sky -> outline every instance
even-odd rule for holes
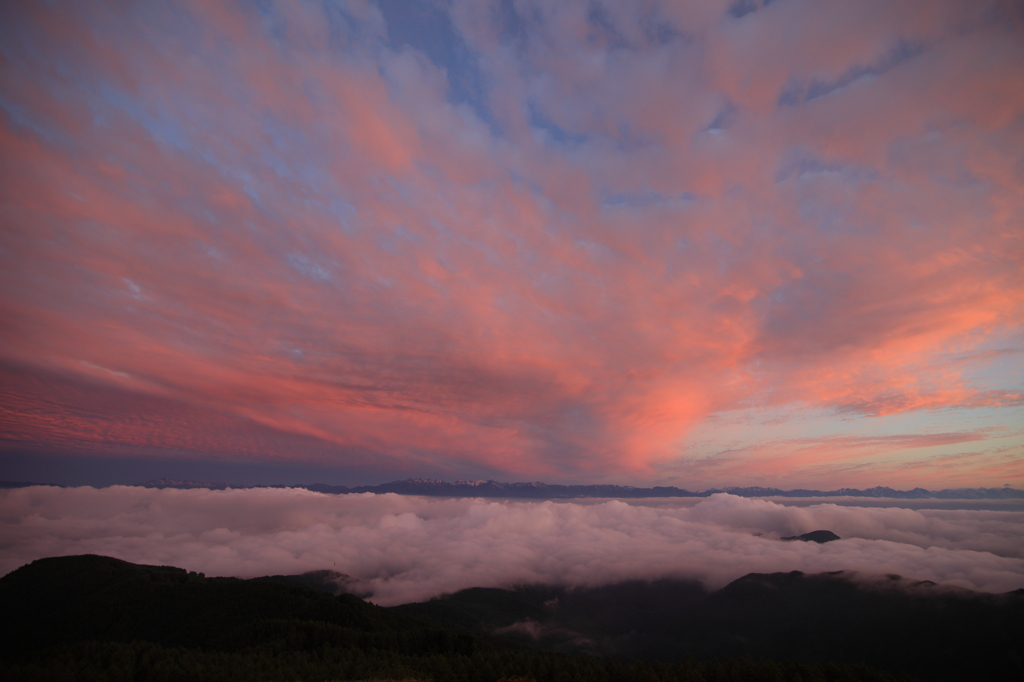
[[[246,483],[372,484],[407,476],[639,485],[808,487],[1024,487],[1024,5],[1004,0],[559,1],[502,0],[14,2],[0,5],[0,479],[101,486],[164,477]]]

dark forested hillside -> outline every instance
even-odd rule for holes
[[[470,597],[458,617],[426,621],[409,613],[417,608],[383,609],[346,594],[339,596],[273,581],[209,578],[172,567],[141,566],[96,555],[42,559],[0,578],[0,608],[3,612],[0,663],[4,680],[101,680],[143,682],[159,680],[327,680],[406,679],[483,682],[515,677],[542,682],[589,680],[599,682],[773,680],[895,680],[890,674],[852,665],[784,663],[761,659],[711,658],[711,651],[697,653],[697,659],[655,662],[563,652],[541,651],[532,640],[518,642],[480,634],[491,629],[484,621],[520,622],[553,599],[572,601],[568,591],[494,591],[484,605]],[[610,601],[590,600],[588,609],[615,613],[615,599],[626,596],[612,590],[605,595]],[[432,602],[432,607],[457,602],[457,598]],[[644,629],[637,620],[630,625],[642,637]],[[420,605],[421,617],[431,610]]]
[[[361,632],[381,632],[410,627],[408,620],[348,595],[335,598],[325,593],[269,583],[228,578],[209,578],[174,567],[141,566],[105,557],[89,555],[38,560],[0,579],[0,596],[6,614],[17,614],[17,618],[4,618],[1,646],[7,652],[36,648],[41,644],[61,644],[92,640],[130,641],[136,639],[183,647],[222,642],[228,646],[249,636],[245,627],[260,620],[286,620],[326,622]]]
[[[993,680],[1024,680],[1024,594],[989,595],[886,576],[870,579],[842,573],[809,575],[795,572],[746,576],[715,592],[706,591],[699,583],[674,580],[629,583],[582,589],[542,586],[521,587],[514,590],[471,589],[425,603],[403,605],[396,610],[438,623],[535,643],[550,650],[595,652],[618,658],[681,661],[688,657],[761,657],[808,662],[836,661],[865,665],[930,680],[988,679]]]

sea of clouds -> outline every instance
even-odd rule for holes
[[[500,587],[533,582],[592,586],[632,579],[696,578],[715,589],[750,572],[851,570],[866,574],[890,573],[983,591],[1002,592],[1024,587],[1024,511],[870,508],[824,503],[800,507],[724,494],[672,504],[617,500],[573,502],[425,498],[390,494],[326,495],[301,489],[185,490],[116,486],[103,489],[34,487],[0,491],[0,575],[41,557],[94,553],[145,564],[172,565],[214,576],[250,577],[330,569],[355,577],[378,604],[391,605],[422,600],[472,586]],[[826,544],[783,542],[779,538],[819,529],[830,529],[844,539]]]

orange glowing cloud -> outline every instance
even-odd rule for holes
[[[685,9],[670,3],[516,3],[506,12],[493,3],[456,2],[411,28],[371,2],[328,8],[302,2],[257,8],[228,1],[90,8],[9,7],[2,10],[0,235],[0,359],[26,388],[10,392],[3,405],[4,446],[95,452],[165,451],[262,461],[292,460],[349,467],[370,456],[388,471],[481,472],[522,478],[647,480],[674,475],[710,478],[687,458],[687,438],[731,410],[827,411],[833,419],[962,419],[958,439],[990,427],[1019,428],[1024,272],[1021,117],[1024,113],[1024,21],[1010,2],[839,3],[835,8],[781,0],[746,13],[726,2]],[[848,466],[904,480],[887,456],[937,432],[931,426],[863,448],[852,431],[826,439],[793,433],[776,448],[737,448],[724,472],[797,473],[823,485],[861,479]],[[1022,480],[1013,444],[990,469],[926,462],[912,474],[923,480]],[[83,416],[89,391],[116,396]]]

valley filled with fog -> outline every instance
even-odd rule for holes
[[[353,576],[355,589],[382,606],[419,601],[471,587],[502,587],[525,584],[596,586],[631,580],[696,579],[715,590],[748,573],[852,571],[865,576],[892,574],[985,592],[1005,592],[1024,587],[1024,513],[1010,504],[1006,510],[968,508],[910,509],[905,506],[871,507],[826,502],[793,504],[721,494],[698,500],[495,501],[476,498],[443,499],[389,494],[328,495],[301,489],[181,490],[117,486],[99,489],[38,486],[0,491],[0,572],[5,573],[41,557],[96,553],[139,563],[178,566],[207,575],[249,577],[329,569]],[[843,539],[825,544],[781,541],[782,537],[828,528]]]

